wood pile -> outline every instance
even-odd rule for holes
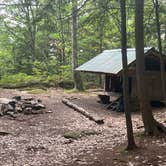
[[[14,118],[15,118],[18,113],[29,114],[36,114],[43,113],[43,109],[45,109],[45,106],[43,105],[41,100],[39,99],[35,100],[37,99],[31,98],[21,98],[21,96],[15,96],[11,99],[7,98],[0,98],[0,116],[8,115]]]
[[[110,101],[110,104],[107,104],[105,107],[109,110],[119,112],[124,112],[124,109],[123,96],[120,96],[120,97],[113,101]],[[139,105],[138,99],[135,97],[136,98],[132,97],[134,98],[129,98],[130,107],[130,111],[132,112],[136,112],[140,110]]]

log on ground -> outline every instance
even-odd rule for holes
[[[73,103],[69,100],[65,98],[63,100],[62,98],[62,103],[63,103],[76,111],[80,113],[86,117],[90,120],[91,120],[97,123],[98,124],[104,124],[104,119],[99,118],[92,115],[83,108],[78,106],[77,105]]]

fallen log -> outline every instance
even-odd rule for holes
[[[93,116],[83,108],[78,106],[75,104],[71,102],[69,102],[71,101],[65,98],[63,100],[62,98],[62,103],[63,103],[76,111],[80,113],[86,117],[90,120],[91,120],[97,123],[98,124],[104,124],[104,119],[98,118]]]
[[[12,133],[5,131],[0,131],[0,136],[12,135]]]

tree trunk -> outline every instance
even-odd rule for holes
[[[151,110],[149,102],[147,98],[147,93],[146,91],[144,75],[145,71],[144,49],[144,37],[143,22],[144,4],[144,0],[136,0],[136,17],[135,22],[136,20],[135,27],[136,46],[136,70],[137,84],[138,88],[137,91],[139,99],[140,104],[140,108],[145,129],[145,134],[150,135],[158,135],[159,133],[159,131],[161,131],[165,132],[163,127],[162,125],[158,125],[158,122],[156,122],[153,116],[152,110]]]
[[[133,134],[133,129],[132,125],[131,114],[129,106],[129,91],[128,76],[127,59],[127,43],[126,26],[126,5],[125,0],[121,0],[121,42],[122,54],[123,72],[123,95],[124,105],[126,121],[127,131],[128,146],[127,147],[128,150],[132,150],[132,149],[136,148],[136,147]]]
[[[158,46],[160,57],[160,63],[161,77],[162,91],[164,100],[166,98],[165,89],[165,75],[164,77],[165,69],[164,62],[163,58],[162,49],[161,37],[160,26],[159,9],[159,7],[158,0],[154,0],[155,13],[156,17],[156,23],[158,42]]]
[[[60,64],[63,65],[65,64],[65,44],[64,29],[64,23],[62,17],[62,8],[61,10],[62,4],[62,0],[58,0],[59,15],[60,24],[61,38],[62,45],[61,48],[61,53]]]
[[[102,53],[103,51],[103,35],[104,37],[103,32],[103,24],[101,25],[100,23],[99,32],[99,52]],[[99,74],[99,86],[102,87],[102,76],[103,75]],[[101,26],[102,26],[102,27],[101,28]]]
[[[72,0],[72,62],[73,76],[75,87],[75,89],[79,90],[83,90],[83,86],[81,77],[79,73],[79,72],[74,71],[74,69],[78,66],[77,53],[77,26],[78,28],[77,21],[77,0]]]

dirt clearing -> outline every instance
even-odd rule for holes
[[[156,166],[162,166],[166,165],[166,137],[153,138],[146,138],[139,134],[143,131],[141,119],[139,113],[133,113],[133,120],[134,132],[136,133],[137,143],[140,148],[131,153],[124,151],[124,143],[126,140],[126,130],[124,113],[111,112],[105,109],[105,107],[97,102],[97,95],[94,93],[77,93],[67,94],[61,90],[49,89],[46,93],[38,94],[30,94],[26,91],[12,90],[0,89],[0,97],[6,97],[11,98],[14,96],[19,95],[23,97],[31,97],[42,100],[42,102],[46,107],[48,113],[28,115],[20,114],[16,118],[12,118],[9,116],[0,117],[0,131],[6,131],[12,134],[4,135],[5,136],[0,135],[0,165],[5,166],[64,166],[62,165],[75,166],[83,165],[102,166],[122,165],[137,166],[147,165]],[[104,125],[99,125],[64,105],[61,101],[64,96],[70,97],[72,96],[76,98],[72,101],[75,103],[89,111],[89,113],[104,118]],[[161,122],[166,125],[166,108],[160,109],[154,111],[156,118]]]

